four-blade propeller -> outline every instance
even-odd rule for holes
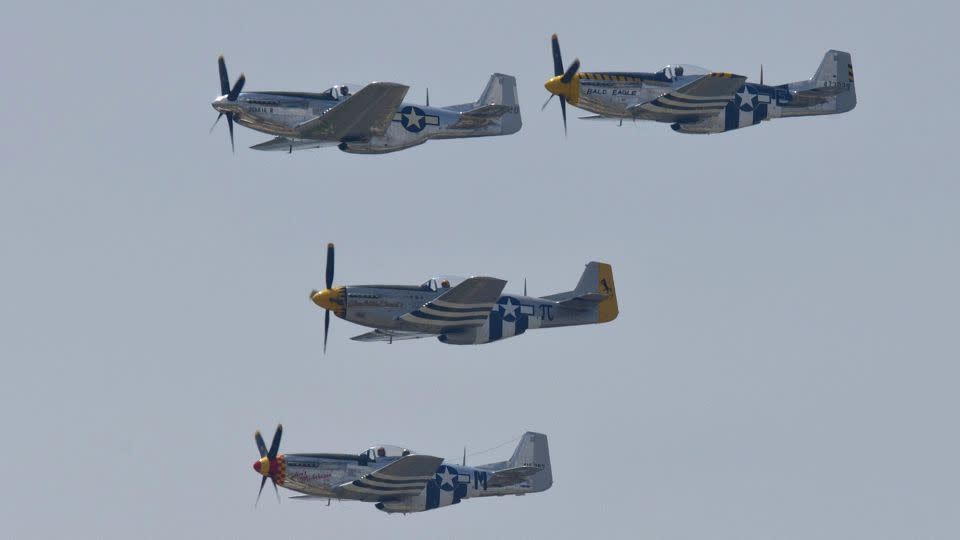
[[[221,90],[221,94],[219,100],[225,100],[228,102],[235,102],[240,94],[245,83],[245,77],[242,73],[232,88],[230,87],[228,75],[224,58],[221,54],[218,59],[219,74]],[[233,128],[235,117],[233,112],[229,111],[221,111],[210,130],[212,132],[222,116],[226,116],[229,130],[232,150],[235,152],[234,139],[234,128]]]
[[[279,447],[283,429],[282,424],[278,424],[270,447],[268,450],[259,429],[255,433],[255,439],[261,459],[254,463],[253,467],[258,473],[262,475],[262,479],[256,502],[257,505],[268,477],[270,478],[276,493],[279,502],[280,498],[277,486],[278,480],[278,476],[283,473],[282,456],[278,456]]]
[[[580,68],[580,63],[579,59],[575,59],[566,70],[564,70],[560,47],[557,35],[553,34],[551,38],[552,52],[554,67],[554,78],[548,84],[548,89],[554,80],[559,77],[560,88],[570,83]],[[551,90],[551,94],[540,110],[544,110],[555,94],[559,96],[565,134],[567,132],[566,109],[566,96],[562,93]]]

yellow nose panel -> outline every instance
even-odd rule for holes
[[[564,83],[561,76],[555,76],[545,82],[545,88],[552,94],[562,96],[569,102],[574,105],[579,101],[580,91],[580,82],[578,76],[574,76],[570,82]]]
[[[337,287],[330,289],[324,289],[313,294],[311,298],[314,303],[320,307],[327,310],[332,311],[339,316],[344,310],[344,287]]]

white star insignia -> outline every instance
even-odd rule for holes
[[[450,472],[449,469],[444,469],[444,472],[440,474],[441,480],[441,486],[448,484],[452,486],[455,475]]]
[[[420,126],[420,123],[423,117],[417,113],[416,109],[411,109],[409,113],[404,114],[408,121],[408,125],[414,125],[418,127]]]
[[[511,299],[508,298],[506,303],[501,305],[504,311],[504,317],[511,317],[515,316],[516,308],[517,310],[517,305],[513,304]]]
[[[750,91],[749,87],[745,86],[743,90],[737,94],[740,98],[741,102],[741,107],[753,108],[753,102],[752,102],[754,95]]]

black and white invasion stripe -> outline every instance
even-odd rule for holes
[[[493,303],[468,304],[446,301],[437,299],[430,302],[418,309],[401,316],[400,319],[408,322],[439,327],[462,326],[476,326],[482,324],[487,318],[493,307]]]
[[[640,105],[643,110],[658,113],[670,113],[674,114],[710,112],[711,109],[721,110],[730,102],[731,96],[697,96],[680,93],[668,93]]]
[[[358,479],[347,485],[345,489],[366,495],[389,496],[409,496],[416,495],[422,491],[428,481],[433,480],[433,475],[400,477],[376,471]]]

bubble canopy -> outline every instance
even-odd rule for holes
[[[421,285],[422,290],[435,291],[455,287],[467,279],[467,278],[461,276],[447,275],[441,275],[430,278]]]
[[[376,461],[377,459],[390,458],[395,458],[405,456],[414,453],[408,449],[392,445],[376,445],[370,447],[364,452],[370,461]]]
[[[671,64],[666,66],[657,73],[662,74],[667,78],[672,79],[679,77],[700,76],[705,75],[711,72],[709,69],[690,64]]]
[[[321,99],[334,100],[339,100],[347,97],[357,92],[366,85],[355,83],[343,83],[331,87],[321,93]]]

